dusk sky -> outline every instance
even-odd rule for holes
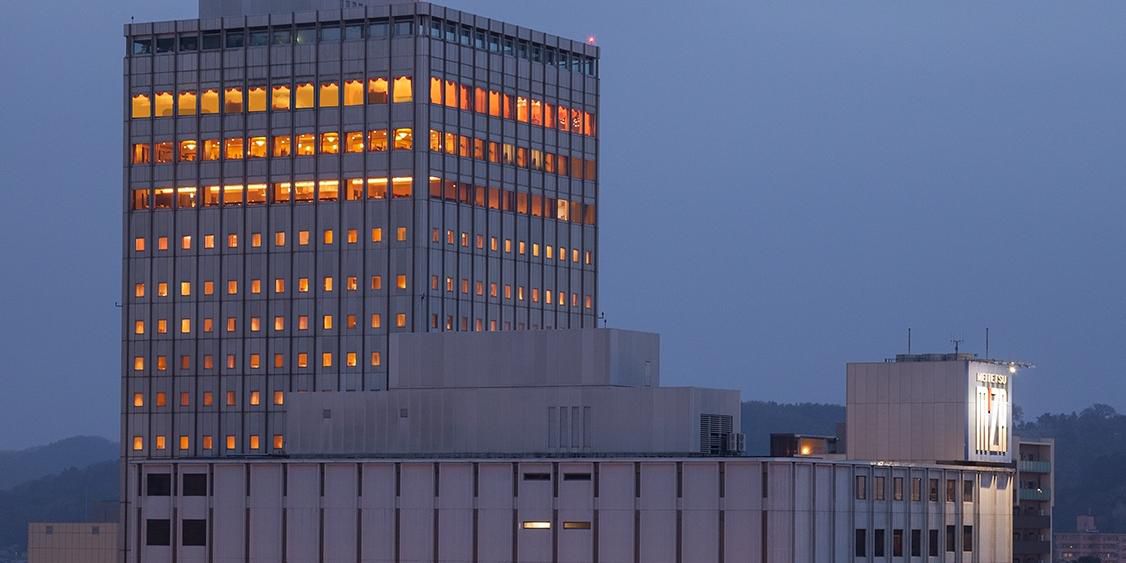
[[[1036,363],[1015,381],[1015,402],[1029,414],[1077,410],[1099,401],[1126,412],[1126,369],[1117,362],[1126,342],[1126,70],[1126,3],[1113,1],[841,2],[732,0],[681,2],[449,0],[450,6],[576,39],[594,35],[601,48],[600,305],[611,326],[661,333],[664,383],[741,389],[744,399],[844,403],[844,363],[884,359],[906,351],[906,330],[914,328],[914,351],[952,352],[951,337],[963,337],[962,351],[984,353],[985,327],[992,329],[992,356]],[[5,176],[0,235],[3,252],[0,390],[0,449],[24,447],[82,433],[115,438],[119,431],[122,174],[122,23],[196,17],[193,0],[8,1],[0,25],[3,82],[0,163]]]

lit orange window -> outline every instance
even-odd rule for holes
[[[209,88],[203,90],[200,99],[200,113],[205,114],[214,114],[219,113],[219,93],[217,89]]]
[[[204,435],[202,438],[202,448],[205,450],[210,450],[214,448],[213,437],[210,435]]]
[[[157,92],[154,97],[155,101],[155,111],[154,116],[159,118],[162,117],[168,117],[173,115],[173,96],[171,92],[165,92]]]
[[[134,243],[134,248],[135,252],[142,253],[145,251],[146,239],[142,237],[136,237]]]
[[[299,315],[297,324],[300,331],[308,330],[309,326],[309,317],[306,315]]]
[[[370,286],[372,290],[380,290],[382,287],[382,275],[372,275]]]
[[[285,280],[282,278],[276,278],[274,282],[274,293],[281,294],[285,292]]]
[[[261,392],[253,389],[250,393],[250,397],[249,401],[251,406],[261,406]]]
[[[228,280],[227,285],[227,295],[238,295],[238,280]]]
[[[249,138],[248,149],[248,158],[266,158],[268,153],[268,144],[267,137],[263,136],[258,136]]]
[[[388,101],[388,82],[386,78],[380,77],[377,77],[368,79],[367,92],[367,104],[386,104]]]
[[[205,280],[203,283],[203,293],[206,297],[214,294],[214,282],[210,280]]]
[[[364,102],[364,88],[362,79],[352,79],[344,81],[344,88],[343,105],[347,106],[362,105]]]
[[[183,334],[191,334],[191,319],[187,318],[183,318],[180,322],[180,332]]]
[[[501,113],[500,103],[501,97],[499,92],[489,90],[489,115],[495,117],[499,117]]]
[[[290,106],[290,87],[287,85],[278,85],[272,87],[271,96],[271,105],[274,110],[289,110]]]
[[[278,390],[273,391],[273,404],[280,406],[285,404],[285,396],[284,391]]]
[[[471,104],[470,93],[471,91],[469,87],[463,85],[459,87],[459,109],[469,111]]]
[[[371,328],[376,329],[381,328],[381,315],[378,313],[372,313],[370,321]]]
[[[376,243],[383,242],[383,227],[373,227],[371,230],[371,242]]]
[[[226,449],[230,450],[234,450],[236,447],[236,439],[235,435],[229,434],[225,437],[225,442]]]
[[[274,449],[280,450],[284,448],[284,439],[283,435],[279,434],[275,434],[273,437],[273,445]]]
[[[226,332],[235,332],[237,328],[237,318],[233,317],[227,317],[226,322]]]
[[[332,276],[325,276],[323,279],[323,291],[328,292],[332,292],[334,288],[334,281]]]
[[[156,450],[165,450],[167,446],[166,441],[166,436],[162,435],[155,436],[155,441],[154,446]]]
[[[261,366],[261,361],[260,354],[256,353],[251,353],[248,357],[248,364],[250,369],[259,369]]]
[[[400,274],[396,276],[396,287],[399,289],[407,289],[407,276],[404,274]]]
[[[144,356],[135,356],[133,360],[133,367],[134,371],[144,371]]]
[[[323,352],[322,355],[322,367],[333,367],[333,354],[330,352]]]
[[[440,78],[435,77],[431,77],[429,90],[430,102],[431,104],[440,105],[442,104],[442,82]]]
[[[151,148],[149,144],[145,143],[146,144],[134,144],[132,154],[132,163],[137,164],[142,164],[151,162]]]
[[[410,128],[398,128],[394,130],[394,150],[413,150],[413,130]]]
[[[250,86],[248,89],[248,112],[262,112],[266,111],[267,99],[266,87],[261,85],[256,86]]]
[[[319,101],[319,107],[335,107],[339,106],[339,84],[334,81],[328,81],[320,84]]]
[[[367,150],[370,152],[384,152],[388,150],[388,134],[386,130],[381,129],[377,130],[371,130],[368,134],[368,141]]]
[[[516,101],[516,110],[517,120],[523,122],[529,122],[529,108],[528,99],[521,96],[517,96]]]
[[[258,332],[262,330],[262,317],[254,316],[250,316],[250,332]]]
[[[208,139],[203,141],[203,151],[202,160],[207,161],[211,161],[220,160],[221,144],[218,139]]]
[[[244,147],[245,143],[243,138],[239,137],[240,138],[226,138],[224,145],[224,158],[228,160],[240,160],[244,158]]]
[[[229,233],[227,236],[227,244],[228,248],[238,248],[238,235],[235,233]]]
[[[302,352],[297,354],[297,367],[302,368],[308,368],[308,353]]]
[[[150,97],[145,94],[136,94],[132,96],[131,113],[131,118],[147,118],[151,116],[152,109]]]
[[[402,242],[407,240],[407,227],[396,227],[396,240]]]
[[[444,95],[446,107],[457,108],[457,83],[450,80],[446,80],[445,83]]]
[[[133,451],[143,451],[144,443],[143,437],[138,435],[134,435],[132,439],[132,447]]]
[[[144,398],[143,394],[138,392],[133,394],[133,407],[140,408],[144,406]]]
[[[393,99],[393,103],[402,103],[411,102],[413,98],[412,78],[409,76],[400,76],[394,78]]]
[[[364,151],[364,131],[352,131],[346,133],[346,143],[345,141],[346,152],[351,153],[359,153]]]
[[[311,82],[297,83],[296,90],[296,101],[295,105],[296,109],[305,109],[314,107],[314,86]]]
[[[237,365],[237,359],[235,354],[227,354],[226,359],[226,365],[227,369],[235,369]]]
[[[180,406],[185,407],[190,406],[190,394],[187,392],[180,392],[180,398],[179,402]]]
[[[297,288],[299,293],[305,293],[309,291],[309,279],[305,277],[300,277],[302,278],[298,278]]]
[[[348,276],[346,279],[346,283],[345,287],[347,291],[358,291],[358,278],[355,276]]]
[[[274,368],[281,369],[285,368],[284,354],[280,353],[275,353],[274,356],[274,363],[273,361]]]
[[[310,238],[310,234],[308,230],[299,230],[298,233],[298,244],[301,246],[305,246],[309,244]]]
[[[202,403],[204,407],[210,407],[214,405],[214,394],[210,391],[203,391]]]
[[[297,147],[296,156],[310,156],[315,154],[316,146],[316,135],[309,133],[297,135],[296,140]]]
[[[241,113],[243,110],[243,93],[241,88],[233,87],[224,90],[224,113]]]
[[[354,352],[348,352],[346,355],[346,367],[357,367],[357,354]]]
[[[474,90],[474,112],[483,114],[487,113],[487,98],[485,88],[476,87]]]
[[[190,444],[188,435],[179,435],[179,450],[188,450]]]
[[[331,330],[333,327],[333,316],[330,314],[324,314],[322,321],[322,328],[325,330]]]
[[[531,113],[530,120],[532,124],[542,126],[543,124],[543,105],[541,100],[535,99],[531,99]]]
[[[340,140],[339,133],[333,132],[326,132],[321,134],[320,150],[321,154],[339,154],[340,148]]]
[[[370,363],[372,367],[377,367],[381,366],[381,352],[372,352],[370,356]]]
[[[274,316],[274,330],[279,332],[284,331],[285,325],[285,318],[282,316]]]
[[[407,317],[405,313],[396,313],[396,328],[403,328],[407,326]]]
[[[289,157],[292,153],[292,141],[290,135],[277,135],[273,137],[273,146],[272,155],[275,157]]]
[[[445,138],[444,145],[446,153],[451,155],[456,154],[457,150],[457,134],[452,132],[446,132],[444,136]]]
[[[442,143],[442,136],[441,132],[431,129],[429,132],[429,150],[433,152],[440,152]]]

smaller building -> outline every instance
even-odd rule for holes
[[[118,554],[116,541],[119,524],[111,522],[84,522],[82,523],[29,523],[28,532],[28,563],[116,563]]]
[[[770,437],[770,456],[775,457],[843,457],[843,453],[838,436],[821,436],[786,433],[772,433]]]
[[[1016,464],[1018,489],[1014,499],[1014,563],[1052,563],[1052,510],[1054,506],[1054,441],[1050,439],[1030,439],[1015,436],[1017,460]]]
[[[1120,533],[1099,533],[1092,516],[1077,516],[1076,532],[1054,534],[1054,545],[1055,561],[1062,563],[1073,562],[1085,557],[1095,557],[1102,563],[1118,563],[1126,561],[1126,534]]]

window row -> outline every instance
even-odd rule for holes
[[[130,117],[136,119],[215,114],[234,114],[307,109],[372,104],[406,103],[414,101],[413,78],[408,75],[399,75],[390,80],[384,76],[320,82],[299,79],[294,83],[252,84],[245,89],[241,86],[217,87],[204,87],[199,90],[181,90],[134,91],[131,95]]]
[[[156,187],[152,189],[133,189],[131,199],[131,210],[208,207],[223,206],[262,205],[267,203],[286,204],[291,202],[306,203],[316,201],[338,201],[341,196],[341,180],[308,181],[265,183],[242,185],[212,185],[199,188],[193,186],[177,187]],[[349,201],[388,199],[410,199],[413,195],[413,177],[350,178],[343,181],[344,198]]]
[[[256,353],[247,354],[245,366],[241,365],[237,354],[229,353],[223,358],[225,370],[245,370],[249,371],[265,369],[266,365],[262,354]],[[310,361],[312,355],[308,352],[299,352],[294,354],[294,364],[291,368],[304,369],[314,367]],[[169,357],[165,355],[154,355],[152,368],[157,372],[168,372],[172,367]],[[200,371],[212,371],[217,369],[216,358],[211,354],[203,354],[198,362]],[[353,368],[360,367],[361,359],[357,351],[343,353],[343,367]],[[322,352],[318,365],[323,368],[333,368],[339,359],[331,352]],[[288,369],[285,353],[274,353],[272,359],[272,368],[281,370]],[[132,360],[133,372],[142,372],[146,371],[146,356],[137,354]],[[179,355],[179,371],[190,371],[192,367],[190,355]],[[382,354],[378,352],[371,352],[368,363],[372,367],[382,367]]]
[[[582,258],[581,263],[585,265],[593,265],[593,255],[591,250],[582,251],[577,247],[571,248],[570,255],[566,246],[543,245],[541,253],[541,243],[534,243],[528,244],[522,240],[518,240],[515,245],[516,253],[522,256],[528,254],[529,250],[532,257],[543,257],[545,262],[558,258],[559,263],[570,261],[576,264],[580,264],[580,254]],[[459,234],[451,229],[447,229],[444,237],[446,244],[452,246],[459,245],[463,248],[469,248],[472,240],[472,246],[479,250],[485,250],[485,236],[479,234],[471,236],[468,232],[463,231]],[[497,237],[493,236],[489,239],[488,248],[490,252],[500,252],[501,245]],[[506,237],[503,241],[503,253],[512,254],[514,249],[513,240]],[[433,228],[431,232],[431,242],[436,243],[442,242],[441,229]]]
[[[577,224],[594,225],[596,221],[596,205],[576,200],[571,200],[490,187],[476,186],[465,182],[445,181],[431,176],[429,186],[429,195],[431,199],[459,203],[485,209],[498,210],[536,217],[541,217]]]
[[[516,146],[510,143],[500,143],[450,132],[443,132],[431,129],[429,133],[429,149],[433,152],[443,152],[461,157],[532,169],[562,176],[593,181],[597,179],[597,168],[595,160],[549,152],[542,150]]]
[[[144,335],[151,331],[159,335],[169,334],[170,330],[174,330],[180,334],[193,334],[193,317],[182,317],[174,327],[168,319],[156,319],[150,326],[144,319],[133,320],[132,329],[134,335]],[[248,332],[253,333],[261,333],[269,326],[274,334],[286,333],[287,323],[287,316],[279,315],[275,316],[269,325],[263,322],[263,317],[251,315],[248,319]],[[305,332],[311,330],[310,315],[294,315],[294,329],[298,332]],[[360,327],[360,317],[355,314],[341,315],[342,329],[354,330]],[[332,314],[322,314],[319,327],[324,331],[333,331],[337,326],[337,317]],[[214,334],[216,330],[215,318],[205,316],[201,320],[198,330],[204,334]],[[239,333],[238,316],[227,316],[221,330],[227,333]],[[375,329],[383,328],[383,316],[379,313],[371,313],[370,318],[370,328]],[[396,328],[404,328],[406,324],[405,314],[401,314],[396,317]]]
[[[871,489],[873,500],[882,501],[888,498],[886,477],[875,475]],[[854,496],[856,500],[865,500],[869,498],[868,476],[858,474],[855,478]],[[904,499],[904,477],[893,477],[892,482],[891,500],[900,501]],[[956,501],[958,479],[946,479],[944,501],[952,503]],[[971,479],[962,480],[962,502],[973,502],[975,486],[975,481]],[[922,478],[912,478],[910,494],[912,502],[920,502],[922,498]],[[939,488],[940,480],[932,477],[928,482],[928,502],[939,502]]]
[[[597,74],[596,62],[594,58],[525,40],[490,32],[454,22],[433,18],[426,22],[425,17],[421,27],[425,28],[431,38],[491,52],[516,57],[533,62],[555,67],[562,71],[569,71],[593,76]]]
[[[132,164],[164,164],[183,162],[277,158],[313,156],[320,154],[329,154],[375,152],[385,152],[389,150],[414,150],[413,128],[395,128],[391,130],[350,131],[345,133],[342,139],[340,132],[304,133],[293,136],[287,135],[215,138],[201,140],[191,139],[132,144],[130,160]]]
[[[169,407],[169,393],[162,391],[158,391],[153,394],[151,407],[159,409]],[[258,407],[264,405],[264,394],[259,390],[251,390],[246,395],[246,406]],[[216,406],[215,395],[212,391],[203,391],[200,395],[200,406],[207,407]],[[143,409],[146,404],[146,394],[141,392],[133,392],[131,404],[134,409]],[[237,397],[237,391],[227,390],[224,396],[224,405],[230,407],[240,406]],[[192,407],[192,394],[187,391],[181,391],[178,395],[178,407]],[[285,392],[281,390],[276,390],[272,392],[271,404],[275,406],[285,406]]]
[[[872,534],[872,557],[887,557],[888,541],[890,539],[890,556],[895,557],[904,557],[907,544],[905,535],[906,529],[893,529],[889,539],[885,529],[873,529]],[[863,528],[856,528],[854,539],[854,555],[859,558],[868,556],[868,530]],[[923,548],[922,535],[923,529],[911,529],[910,534],[910,557],[921,557]],[[945,553],[956,553],[956,542],[957,525],[947,525],[945,529]],[[929,557],[939,557],[939,529],[929,529],[927,546]],[[967,552],[973,552],[973,525],[962,525],[962,551]]]
[[[312,45],[318,43],[335,43],[343,41],[384,40],[391,37],[406,38],[419,35],[485,51],[516,57],[567,71],[595,76],[597,71],[595,59],[586,55],[453,22],[423,16],[417,21],[412,17],[401,17],[390,20],[384,18],[368,20],[357,20],[310,23],[218,31],[191,32],[130,37],[129,54],[136,56],[178,52],[182,53],[274,45]]]
[[[169,449],[168,436],[161,434],[153,435],[152,449],[156,451],[165,451]],[[259,451],[263,449],[262,438],[259,434],[252,434],[247,437],[247,448],[252,451]],[[216,449],[213,435],[206,434],[201,437],[200,444],[201,449],[206,451]],[[145,451],[145,437],[141,435],[132,435],[132,451],[137,452]],[[180,435],[177,441],[177,448],[182,451],[191,450],[191,441],[189,435]],[[239,447],[236,435],[232,434],[226,434],[224,442],[226,450],[235,450]],[[272,438],[272,449],[277,450],[284,450],[284,435],[275,433]]]
[[[207,521],[203,519],[182,519],[179,538],[181,546],[206,546],[208,536]],[[170,546],[172,541],[171,519],[145,519],[145,546]],[[181,436],[181,444],[185,443],[187,436]],[[135,440],[141,436],[134,436],[134,446],[138,442]],[[180,449],[187,450],[187,446]]]
[[[436,77],[430,77],[429,98],[431,104],[524,123],[528,123],[532,125],[591,137],[595,136],[595,115],[579,108],[549,102],[542,99],[510,94],[494,90],[490,90]]]

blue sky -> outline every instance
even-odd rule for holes
[[[994,355],[1037,363],[1016,381],[1016,401],[1029,413],[1077,410],[1097,400],[1126,411],[1126,382],[1116,358],[1126,339],[1126,230],[1121,219],[1126,200],[1126,5],[1120,2],[966,1],[920,3],[743,1],[647,2],[455,0],[447,5],[576,38],[594,35],[603,48],[601,116],[601,306],[612,326],[661,332],[665,383],[740,388],[745,399],[843,402],[844,362],[881,359],[905,350],[907,327],[914,328],[914,351],[949,351],[952,336],[964,338],[963,350],[983,352],[985,327],[991,328]],[[0,241],[7,266],[0,279],[2,363],[0,370],[0,448],[20,447],[81,433],[116,436],[119,393],[121,187],[121,23],[194,17],[194,1],[9,2],[0,26],[5,81],[0,161],[7,178],[0,215]]]

